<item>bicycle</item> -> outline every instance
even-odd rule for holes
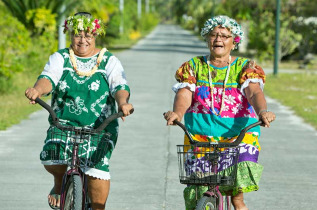
[[[103,130],[109,123],[115,119],[123,116],[122,112],[117,113],[110,116],[102,122],[102,124],[96,129],[84,127],[68,126],[61,125],[55,113],[51,107],[39,98],[34,101],[47,110],[51,116],[53,124],[56,128],[52,130],[52,145],[56,144],[56,149],[50,154],[54,163],[63,164],[67,164],[68,168],[63,177],[60,205],[60,210],[87,210],[91,209],[91,202],[88,195],[87,178],[81,167],[93,167],[100,159],[104,157],[107,148],[110,144],[109,142],[111,134],[103,131]],[[64,141],[65,139],[65,151],[61,152],[60,149],[60,141]],[[92,145],[96,146],[92,154],[87,151],[87,147]],[[68,155],[68,158],[65,162],[64,158]],[[130,110],[131,114],[134,110]]]
[[[223,196],[219,190],[219,186],[229,186],[234,184],[236,178],[237,168],[237,164],[239,156],[239,145],[242,141],[247,131],[254,127],[263,124],[261,120],[242,129],[238,137],[233,143],[211,142],[202,142],[194,141],[191,135],[183,124],[175,119],[174,123],[181,127],[184,131],[190,142],[190,145],[177,145],[178,162],[180,183],[183,184],[201,186],[206,186],[209,188],[198,201],[196,206],[196,210],[231,210],[230,196]],[[218,171],[218,167],[225,168],[225,166],[219,165],[220,160],[225,163],[228,163],[228,167],[232,167],[232,173],[226,175]]]

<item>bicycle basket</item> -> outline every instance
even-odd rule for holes
[[[180,183],[184,184],[197,185],[233,185],[235,181],[236,177],[237,167],[237,163],[239,155],[239,147],[231,148],[218,148],[213,145],[208,145],[208,147],[199,147],[191,145],[177,145],[179,172]]]
[[[62,130],[55,127],[51,127],[48,131],[48,137],[45,142],[44,149],[45,153],[42,152],[41,157],[42,161],[45,160],[49,160],[56,164],[66,164],[70,166],[79,166],[83,167],[87,166],[93,168],[99,165],[103,164],[109,159],[105,156],[113,150],[113,146],[110,139],[108,133],[91,133],[91,130],[77,127],[72,127]],[[76,147],[77,149],[78,158],[77,161],[72,161],[75,156],[73,156],[73,152]]]

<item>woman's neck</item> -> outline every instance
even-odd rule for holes
[[[233,60],[228,57],[232,57],[229,55],[218,57],[216,57],[212,55],[209,55],[209,59],[210,63],[211,64],[218,67],[223,67],[228,65],[229,63],[230,62]],[[230,61],[228,60],[230,59]]]

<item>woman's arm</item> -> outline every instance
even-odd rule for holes
[[[183,89],[179,89],[176,94],[174,100],[173,111],[169,111],[164,114],[164,116],[167,121],[167,125],[174,125],[173,121],[176,120],[181,121],[185,113],[190,106],[192,102],[193,92],[186,88],[181,88]]]
[[[35,102],[34,100],[38,97],[42,97],[40,96],[45,95],[51,92],[52,90],[52,86],[51,82],[48,79],[42,78],[35,83],[33,88],[27,88],[25,92],[25,96],[29,99],[31,104],[35,104]]]
[[[128,91],[124,90],[118,90],[115,94],[115,99],[118,105],[118,111],[122,111],[125,117],[131,114],[133,114],[129,112],[133,109],[133,105],[128,103],[130,95]],[[121,119],[124,120],[124,118]]]
[[[261,88],[260,87],[259,83],[252,83],[250,82],[248,86],[244,90],[249,103],[254,107],[255,111],[261,120],[264,122],[265,126],[266,127],[270,127],[270,123],[275,120],[275,114],[272,112],[267,110],[267,105],[264,94]]]

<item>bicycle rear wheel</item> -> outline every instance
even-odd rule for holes
[[[64,210],[82,210],[82,189],[83,187],[81,179],[79,175],[72,175],[68,180],[66,185],[65,192],[65,201]]]
[[[196,208],[196,210],[216,210],[216,199],[215,197],[203,196],[198,202]]]

